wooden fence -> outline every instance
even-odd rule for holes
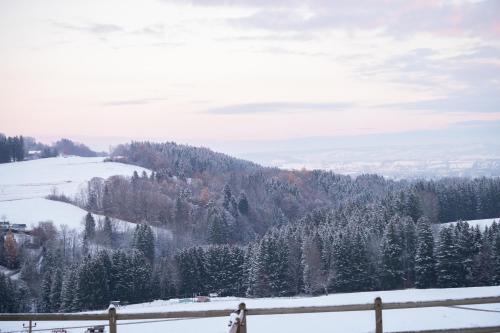
[[[246,316],[265,315],[297,314],[357,311],[374,311],[375,317],[375,327],[374,332],[379,333],[383,332],[382,310],[404,309],[438,307],[448,307],[468,305],[500,303],[500,296],[492,297],[468,298],[464,299],[410,302],[401,302],[383,303],[380,297],[376,298],[373,303],[326,306],[287,307],[277,308],[246,308],[245,303],[241,303],[238,308],[237,333],[247,333],[247,323]],[[29,333],[31,333],[32,322],[37,321],[108,321],[109,333],[117,333],[118,320],[144,320],[167,319],[186,319],[220,317],[228,316],[233,310],[180,311],[176,312],[134,313],[117,313],[113,306],[107,313],[44,313],[0,314],[0,321],[20,321],[29,322]],[[500,332],[500,326],[469,328],[461,328],[417,331],[393,332],[394,333],[493,333]]]

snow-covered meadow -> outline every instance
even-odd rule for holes
[[[160,301],[124,306],[118,309],[118,313],[185,311],[200,311],[212,309],[228,309],[228,315],[232,309],[236,309],[240,302],[245,302],[248,308],[264,308],[354,304],[372,303],[378,295],[386,302],[437,300],[477,297],[500,296],[500,286],[468,288],[382,291],[338,294],[314,297],[272,298],[253,299],[237,298],[216,298],[208,303],[181,303],[177,300]],[[500,304],[489,304],[454,307],[444,307],[398,310],[383,310],[384,332],[486,326],[500,325]],[[375,325],[374,311],[352,312],[248,316],[248,332],[270,333],[281,332],[303,332],[314,330],[321,332],[373,332]],[[140,331],[151,332],[188,333],[192,332],[215,333],[227,332],[228,316],[215,318],[180,320],[175,319],[132,324],[137,321],[119,321],[118,332],[129,333]],[[37,329],[47,328],[91,326],[98,324],[93,322],[37,322]],[[0,322],[0,328],[3,333],[22,329],[22,322]],[[83,328],[67,330],[69,332],[84,332]]]
[[[77,229],[82,227],[81,222],[86,213],[84,210],[70,204],[48,200],[44,198],[55,190],[58,194],[63,194],[69,197],[74,197],[84,188],[89,180],[95,177],[106,178],[115,175],[131,176],[135,170],[139,173],[149,170],[136,166],[112,162],[104,162],[104,157],[84,157],[68,156],[42,159],[11,163],[0,164],[0,217],[4,217],[12,223],[23,223],[29,226],[41,221],[51,220],[56,226],[64,225]],[[120,225],[127,223],[118,221]]]
[[[468,225],[474,228],[477,226],[482,230],[483,230],[487,227],[489,227],[495,220],[498,224],[500,222],[500,218],[492,218],[488,219],[472,220],[467,221]],[[458,221],[456,222],[451,222],[442,224],[441,226],[445,226],[454,225],[459,222]]]

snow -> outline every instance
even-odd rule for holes
[[[470,225],[468,226],[470,226],[474,228],[478,225],[480,229],[483,230],[488,226],[489,227],[495,220],[498,224],[500,222],[500,218],[491,218],[489,219],[471,220],[466,222]],[[442,226],[446,226],[455,225],[458,221],[454,222],[444,223],[440,225]]]
[[[150,332],[186,333],[191,332],[217,333],[228,332],[229,315],[241,302],[245,302],[248,308],[266,308],[373,303],[375,297],[380,296],[384,302],[420,301],[495,296],[500,296],[500,286],[468,288],[384,291],[355,293],[333,294],[328,296],[312,297],[276,298],[250,299],[230,297],[224,298],[217,298],[208,303],[181,303],[177,300],[162,301],[124,306],[117,309],[118,313],[182,311],[201,311],[211,309],[228,309],[227,317],[180,320],[175,319],[136,324],[130,324],[137,321],[119,321],[118,333],[131,333],[140,330]],[[487,305],[473,305],[461,307],[441,307],[383,311],[384,332],[399,331],[500,325],[500,304],[489,304]],[[271,333],[278,332],[303,332],[313,329],[322,332],[374,332],[374,311],[353,312],[248,316],[248,332]],[[37,322],[37,328],[51,328],[65,326],[90,326],[98,324],[97,322]],[[3,332],[20,329],[22,322],[0,322],[0,328]],[[83,329],[74,329],[67,332],[81,332]]]
[[[10,163],[0,164],[0,201],[14,200],[40,197],[44,197],[50,194],[55,187],[60,195],[62,193],[68,196],[72,196],[76,195],[85,183],[94,177],[107,178],[114,175],[120,175],[131,176],[135,170],[139,173],[143,171],[150,172],[150,171],[141,167],[113,162],[104,162],[105,157],[85,157],[70,156],[66,157],[57,157]]]
[[[85,187],[87,181],[95,177],[107,178],[114,175],[131,176],[135,170],[139,173],[145,171],[149,173],[149,170],[136,166],[113,162],[104,162],[104,157],[84,157],[70,156],[41,159],[12,163],[0,164],[0,217],[5,216],[10,223],[24,223],[29,226],[39,222],[50,220],[57,226],[66,225],[71,228],[82,229],[82,221],[86,212],[78,207],[62,202],[45,199],[56,188],[57,193],[72,197],[78,194],[81,189]],[[116,220],[115,227],[125,226],[128,222]],[[96,218],[102,217],[96,214]]]
[[[29,229],[41,221],[52,221],[55,226],[60,226],[65,225],[72,229],[83,230],[83,221],[87,211],[71,204],[58,201],[49,200],[44,198],[27,199],[10,201],[0,201],[0,216],[5,215],[11,223],[25,223]],[[136,226],[132,223],[117,219],[112,219],[113,225],[117,231],[122,231],[128,226]],[[95,219],[104,219],[104,216],[97,214],[93,214]]]

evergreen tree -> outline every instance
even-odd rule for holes
[[[494,259],[494,273],[493,280],[494,284],[499,285],[500,285],[500,233],[497,233],[495,238],[494,245],[493,257]]]
[[[40,303],[39,301],[40,307],[40,312],[52,312],[51,297],[52,278],[52,274],[50,271],[46,271],[44,275],[42,281],[41,286]]]
[[[417,239],[415,223],[411,217],[407,217],[402,219],[401,224],[401,236],[403,249],[402,258],[403,267],[405,274],[404,283],[404,287],[412,287],[414,283],[415,277],[415,266],[416,244]]]
[[[457,278],[459,282],[459,286],[469,286],[473,284],[472,270],[474,251],[474,240],[472,236],[471,230],[467,222],[463,222],[459,221],[455,226],[455,235],[457,250],[457,255],[459,259],[460,267]]]
[[[89,241],[93,239],[94,239],[95,233],[96,224],[94,218],[90,212],[89,211],[86,215],[85,220],[85,225],[84,234],[88,241],[89,239]]]
[[[138,224],[134,233],[133,247],[143,254],[150,262],[153,262],[155,254],[155,250],[154,237],[151,227],[145,224]]]
[[[474,285],[479,286],[488,286],[493,284],[495,279],[495,266],[494,251],[492,241],[487,237],[483,237],[481,249],[479,253],[474,256],[472,266],[472,273],[473,277]]]
[[[452,226],[448,227],[445,227],[440,230],[436,257],[437,265],[436,263],[437,282],[439,287],[446,288],[458,287],[460,285],[459,274],[461,267],[459,260],[456,242],[454,235],[454,231]]]
[[[51,312],[58,312],[61,307],[61,299],[62,283],[62,279],[63,279],[61,270],[58,268],[53,272],[52,277],[52,282],[50,290],[50,300]]]
[[[214,206],[209,210],[208,221],[208,240],[213,244],[226,244],[230,242],[230,237],[231,233],[230,231],[230,227],[228,223],[228,219],[224,211],[222,211]]]
[[[17,307],[17,299],[15,298],[15,294],[10,279],[0,272],[0,313],[4,313],[15,312]]]
[[[103,232],[105,244],[111,247],[115,246],[114,245],[114,237],[112,225],[111,220],[108,216],[106,216],[104,222],[103,228]]]
[[[266,234],[259,243],[258,259],[258,267],[256,279],[257,279],[256,288],[255,292],[257,296],[284,296],[289,294],[289,285],[290,279],[288,269],[288,249],[286,243],[283,238],[279,235],[277,231],[273,231]]]
[[[61,289],[61,299],[60,312],[71,312],[77,310],[74,305],[76,287],[77,285],[77,276],[76,271],[77,267],[73,267],[65,271],[65,272]]]
[[[387,289],[398,289],[404,287],[404,269],[402,257],[403,251],[399,221],[395,218],[389,222],[389,223],[386,227],[382,240],[382,286]]]
[[[249,206],[248,199],[245,193],[245,192],[241,191],[238,200],[238,211],[243,215],[247,215],[249,211]]]
[[[430,221],[425,217],[423,217],[418,220],[417,227],[417,246],[415,260],[415,286],[418,288],[429,288],[434,286],[436,277],[435,269],[434,242]]]

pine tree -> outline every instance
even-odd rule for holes
[[[415,224],[411,217],[407,217],[402,219],[401,224],[402,229],[401,231],[401,235],[403,250],[402,257],[403,267],[405,274],[405,278],[404,287],[412,287],[414,283],[415,277],[415,265],[416,243],[417,239],[416,230]]]
[[[76,287],[77,279],[76,271],[77,267],[73,267],[65,271],[62,285],[61,290],[61,299],[60,312],[71,312],[78,309],[74,308],[75,291]]]
[[[474,240],[472,236],[471,230],[467,222],[463,222],[459,221],[455,226],[455,235],[457,250],[457,254],[459,259],[460,267],[457,278],[459,282],[459,286],[471,286],[473,283],[472,270],[474,251]]]
[[[96,224],[94,218],[90,212],[88,212],[85,218],[85,225],[84,234],[85,236],[89,241],[94,239],[95,233]]]
[[[143,254],[150,262],[153,262],[155,254],[155,250],[154,237],[151,227],[145,224],[142,225],[138,224],[134,233],[133,247]]]
[[[249,211],[249,206],[248,199],[245,193],[245,192],[241,191],[238,200],[238,211],[243,215],[247,215]]]
[[[40,302],[40,308],[41,312],[52,312],[51,297],[52,278],[52,274],[50,271],[46,271],[44,275],[42,281],[41,287]]]
[[[51,311],[54,312],[59,311],[61,304],[62,279],[62,274],[61,270],[58,268],[53,272],[52,277],[52,282],[50,290],[50,301]]]
[[[495,238],[494,245],[493,255],[494,261],[494,273],[493,280],[494,284],[499,285],[500,285],[500,233],[497,233]]]
[[[14,312],[16,309],[18,304],[17,303],[10,279],[0,272],[0,313],[5,313]]]
[[[258,288],[256,291],[257,295],[268,296],[284,296],[289,294],[289,283],[290,279],[288,273],[288,248],[283,238],[279,235],[278,231],[272,231],[265,235],[260,242],[259,247],[259,269],[257,272],[257,284]]]
[[[230,228],[227,217],[224,211],[222,211],[216,207],[212,207],[209,211],[208,220],[208,240],[213,244],[225,244],[229,243],[230,239]]]
[[[423,217],[418,220],[417,227],[417,247],[415,259],[415,286],[418,288],[429,288],[434,286],[436,277],[435,269],[434,242],[430,221],[425,217]]]
[[[436,257],[437,265],[436,263],[437,283],[439,287],[446,288],[458,287],[460,283],[458,275],[461,268],[459,260],[456,242],[454,235],[454,231],[452,226],[448,227],[445,227],[440,230]]]
[[[115,246],[114,245],[114,237],[111,220],[110,219],[108,216],[106,216],[104,221],[103,232],[105,244],[111,247]]]
[[[481,249],[479,253],[474,256],[472,266],[472,273],[473,277],[474,285],[479,286],[488,286],[494,284],[495,274],[495,268],[494,251],[492,241],[487,237],[483,237]]]
[[[390,221],[386,227],[382,241],[382,285],[387,289],[396,289],[404,287],[404,269],[402,257],[403,255],[403,251],[400,228],[400,225],[397,218]]]

